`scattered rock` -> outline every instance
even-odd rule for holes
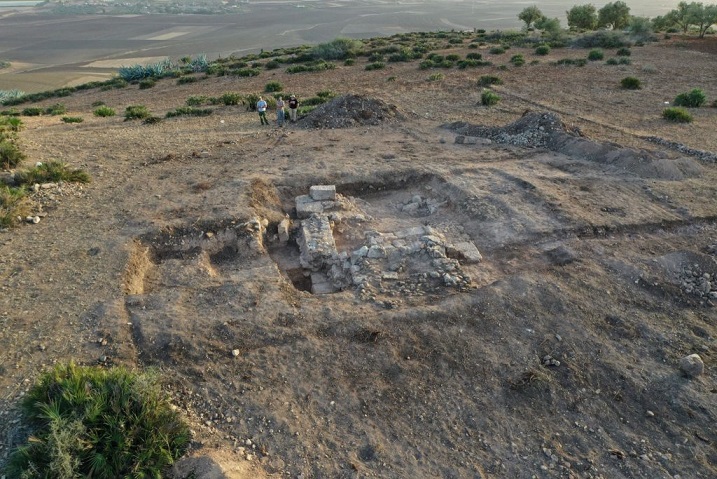
[[[697,377],[703,374],[704,370],[704,364],[702,358],[697,354],[691,354],[681,359],[679,365],[681,370],[686,376],[691,377]]]

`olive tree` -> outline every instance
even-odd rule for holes
[[[717,5],[711,5],[705,6],[701,3],[692,2],[688,7],[687,12],[688,21],[691,25],[695,25],[698,29],[699,37],[703,38],[709,28],[715,23],[717,23]]]
[[[629,24],[630,18],[630,7],[624,2],[620,0],[606,4],[598,12],[598,27],[609,27],[614,30],[623,29]]]
[[[581,30],[594,30],[597,25],[598,19],[595,6],[591,4],[585,5],[576,5],[566,12],[568,25],[569,27]]]
[[[526,29],[529,29],[532,24],[537,21],[544,17],[542,13],[537,6],[533,5],[533,6],[525,8],[518,16],[518,18],[526,23]]]

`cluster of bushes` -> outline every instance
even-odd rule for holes
[[[182,106],[184,107],[179,107],[172,111],[167,112],[165,116],[169,118],[181,116],[207,116],[213,114],[213,109],[203,109],[190,106]],[[146,116],[142,118],[147,118]]]
[[[130,66],[123,66],[119,68],[118,73],[119,77],[128,82],[134,82],[149,78],[157,79],[169,76],[178,76],[184,73],[191,73],[206,72],[209,66],[206,55],[203,54],[193,58],[188,56],[182,58],[177,64],[168,58],[162,60],[151,64],[143,65],[137,64]]]
[[[292,66],[285,69],[286,73],[292,74],[306,72],[317,72],[335,69],[337,67],[334,63],[323,60],[318,60],[305,64],[301,64]]]
[[[22,129],[22,122],[20,118],[6,116],[0,118],[0,166],[3,169],[9,169],[17,167],[25,157],[19,146],[18,132]]]
[[[663,118],[673,122],[688,123],[693,121],[693,117],[686,108],[698,108],[704,105],[707,101],[704,91],[698,88],[695,88],[690,91],[681,93],[677,95],[673,102],[674,106],[664,109],[662,114]],[[717,106],[717,99],[713,104],[713,106]]]
[[[64,87],[59,89],[29,94],[24,94],[0,100],[0,103],[7,106],[13,106],[28,103],[33,103],[52,98],[66,97],[75,92],[99,88],[102,90],[108,90],[116,88],[125,88],[128,84],[126,81],[118,77],[105,81],[100,81],[90,82],[72,87]]]

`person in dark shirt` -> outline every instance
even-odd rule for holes
[[[288,102],[290,117],[290,121],[295,122],[297,118],[297,112],[299,104],[298,100],[296,99],[295,95],[291,95],[289,100]]]

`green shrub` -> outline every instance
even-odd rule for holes
[[[629,44],[625,39],[624,33],[617,31],[599,31],[592,33],[586,34],[578,37],[573,41],[573,45],[580,48],[596,48],[611,49],[623,47]]]
[[[383,62],[385,59],[383,55],[378,52],[374,52],[368,56],[368,61],[371,62]]]
[[[261,73],[259,69],[249,68],[244,68],[240,69],[230,71],[234,75],[241,77],[252,77],[257,76]]]
[[[83,477],[106,478],[159,478],[165,468],[184,453],[190,440],[190,430],[170,405],[155,376],[130,372],[122,368],[79,367],[72,364],[59,365],[41,377],[37,384],[32,387],[22,403],[23,412],[34,429],[30,440],[10,457],[8,472],[10,477],[37,478],[70,478]]]
[[[619,63],[618,59],[613,57],[610,57],[606,62],[607,65],[618,65]]]
[[[189,96],[185,101],[186,105],[189,106],[199,106],[203,104],[209,100],[206,96]]]
[[[471,60],[482,60],[482,54],[477,52],[471,52],[466,55],[466,59]]]
[[[220,98],[221,103],[227,106],[233,106],[241,104],[243,101],[243,96],[238,93],[224,93]],[[257,100],[258,102],[258,97]]]
[[[265,69],[270,70],[274,69],[278,69],[280,66],[280,62],[279,62],[275,60],[271,60],[264,65]]]
[[[432,82],[442,81],[445,77],[444,74],[440,73],[433,73],[435,74],[431,74],[428,78],[427,81]]]
[[[478,80],[478,86],[482,87],[492,85],[499,85],[503,83],[502,79],[496,76],[490,75],[483,75],[485,76],[481,76]]]
[[[631,51],[629,48],[623,47],[624,48],[620,48],[616,51],[616,55],[619,56],[631,56]]]
[[[6,110],[0,111],[0,116],[11,116],[15,117],[20,116],[21,112],[14,108],[9,109],[11,110]]]
[[[66,113],[66,108],[64,104],[59,103],[50,106],[45,109],[45,113],[48,114],[55,116],[57,115],[61,115]]]
[[[460,60],[461,59],[459,55],[455,54],[448,54],[450,55],[446,55],[445,59],[450,61],[452,62],[456,62]]]
[[[124,117],[126,121],[137,119],[144,119],[150,116],[150,113],[146,106],[142,105],[133,105],[126,107]]]
[[[2,139],[7,136],[8,136],[6,132],[13,133],[17,133],[22,129],[23,123],[21,119],[17,117],[13,116],[9,117],[5,116],[7,117],[0,118],[0,139]]]
[[[16,182],[22,185],[32,185],[36,183],[61,182],[87,183],[91,180],[89,176],[84,170],[78,169],[72,169],[63,163],[58,161],[50,161],[39,165],[30,169],[16,174],[15,177]]]
[[[535,48],[535,54],[537,55],[544,56],[549,54],[551,50],[549,46],[547,45],[541,45]]]
[[[355,40],[346,38],[338,38],[330,42],[317,45],[309,50],[307,53],[311,58],[322,60],[339,60],[354,57],[360,54],[364,47],[364,43],[359,40]]]
[[[621,65],[629,65],[632,63],[630,58],[624,57],[622,57],[618,59],[618,64]]]
[[[370,63],[365,66],[365,70],[368,71],[375,70],[384,69],[386,65],[382,62],[372,62],[374,63]]]
[[[98,101],[95,101],[90,105],[94,108],[98,107],[106,105],[105,104],[105,102],[100,100],[96,100]]]
[[[11,169],[16,167],[25,159],[25,155],[15,142],[5,139],[0,142],[0,166],[3,169]]]
[[[691,108],[696,108],[702,106],[706,101],[706,97],[704,93],[701,89],[695,88],[688,92],[678,94],[673,103],[676,106],[686,107]]]
[[[194,83],[198,81],[198,78],[194,76],[183,76],[179,78],[178,78],[176,83],[178,84],[176,85],[181,85],[185,84]]]
[[[505,49],[501,47],[492,47],[489,51],[490,55],[491,54],[497,55],[505,53]]]
[[[694,120],[690,114],[686,109],[677,107],[671,107],[663,110],[662,114],[663,118],[673,122],[686,123],[692,122]]]
[[[513,55],[510,60],[511,63],[515,66],[521,66],[525,64],[525,60],[523,56],[520,54],[516,54],[518,55]]]
[[[114,109],[110,107],[106,106],[101,106],[97,108],[93,111],[93,115],[100,117],[110,117],[115,115],[116,113]]]
[[[273,81],[266,84],[265,87],[264,91],[268,93],[276,92],[280,92],[283,91],[283,86],[280,82],[276,81]]]
[[[304,65],[297,65],[287,68],[286,71],[287,73],[292,74],[306,72],[319,72],[334,69],[336,64],[330,62],[320,61]]]
[[[622,88],[626,89],[635,90],[643,88],[641,82],[638,78],[634,77],[626,77],[621,80],[621,84]]]
[[[20,188],[12,187],[0,184],[0,228],[8,228],[14,225],[17,221],[17,217],[24,218],[29,214],[30,208],[25,189],[21,187]]]
[[[594,49],[589,52],[587,57],[589,61],[596,61],[603,60],[604,56],[604,54],[602,50],[598,49]]]
[[[43,109],[39,107],[29,107],[22,110],[22,115],[25,116],[39,116],[44,113]]]
[[[156,80],[153,78],[148,78],[141,80],[139,83],[139,89],[148,89],[154,87],[156,84]]]
[[[484,90],[481,95],[481,104],[485,106],[491,106],[496,104],[500,101],[500,97],[492,91],[488,90]]]
[[[79,123],[83,122],[83,118],[81,117],[73,117],[63,116],[61,119],[62,122],[67,123]]]
[[[166,113],[166,118],[169,118],[181,116],[207,116],[213,113],[213,109],[201,109],[190,106],[182,106],[184,107],[179,107],[172,111]]]
[[[351,58],[344,60],[344,65],[347,66],[351,66],[355,64],[355,59]]]
[[[557,65],[572,65],[580,67],[585,66],[587,63],[587,59],[582,58],[578,59],[564,58],[566,59],[561,59],[557,61]]]

